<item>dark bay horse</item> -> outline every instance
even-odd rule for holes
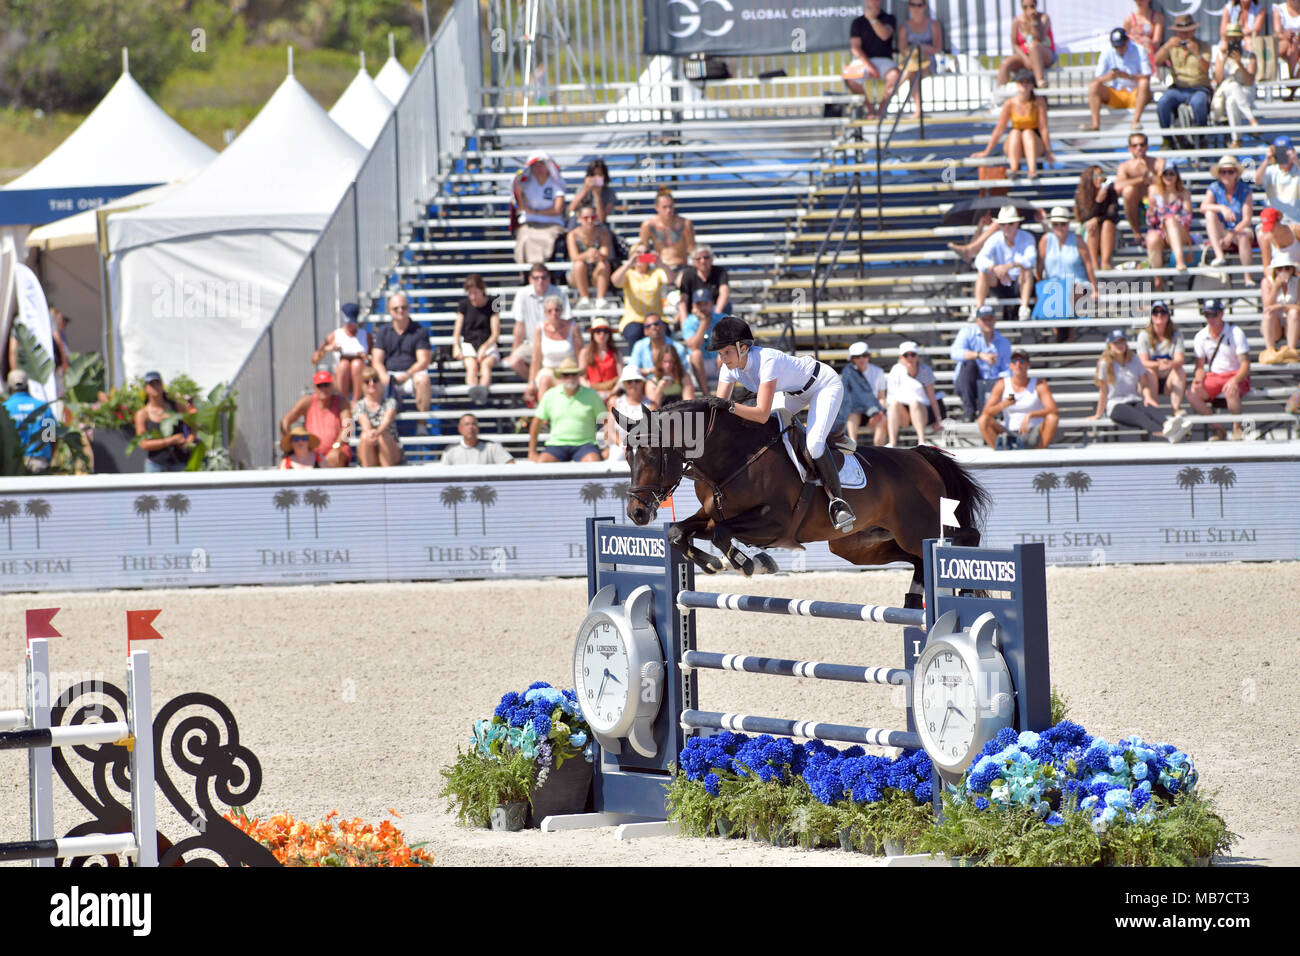
[[[692,480],[702,509],[669,529],[669,541],[708,574],[724,569],[723,561],[693,546],[695,536],[708,537],[733,567],[745,574],[776,571],[775,562],[763,552],[751,558],[735,547],[735,541],[758,548],[777,547],[800,549],[805,542],[828,541],[831,552],[855,565],[878,565],[901,561],[910,563],[915,571],[904,606],[919,608],[923,591],[923,540],[939,533],[939,497],[957,499],[960,528],[950,538],[956,545],[979,545],[981,525],[989,503],[987,491],[951,455],[927,445],[905,450],[866,446],[855,452],[868,477],[865,489],[845,489],[845,496],[859,517],[852,529],[841,533],[831,527],[823,489],[806,489],[781,440],[782,429],[776,420],[755,424],[727,412],[728,403],[712,397],[674,403],[633,422],[615,411],[616,420],[628,432],[627,453],[632,479],[626,513],[635,524],[644,526],[657,518],[660,506],[684,477]]]

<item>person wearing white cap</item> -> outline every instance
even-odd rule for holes
[[[839,417],[849,437],[856,442],[860,428],[864,423],[874,429],[873,441],[877,445],[884,445],[887,434],[884,411],[884,400],[886,389],[885,372],[881,369],[871,364],[869,347],[867,341],[859,341],[852,344],[848,350],[849,362],[840,373],[844,394]]]
[[[1267,270],[1268,274],[1262,284],[1262,311],[1261,332],[1266,346],[1259,360],[1264,364],[1282,364],[1300,362],[1300,352],[1296,349],[1300,341],[1300,281],[1297,277],[1297,264],[1286,250],[1274,254]],[[1285,335],[1285,344],[1278,348],[1278,339]]]
[[[887,378],[887,417],[888,447],[896,447],[901,427],[911,424],[916,430],[919,444],[925,443],[925,432],[927,425],[937,425],[940,420],[939,404],[935,391],[935,376],[930,366],[921,363],[918,343],[906,340],[898,348],[899,361],[890,371]]]
[[[1251,225],[1253,207],[1250,187],[1241,180],[1241,168],[1233,155],[1227,154],[1211,167],[1212,181],[1206,190],[1200,209],[1205,218],[1207,236],[1214,255],[1210,265],[1216,267],[1224,264],[1226,243],[1235,243],[1244,266],[1250,266],[1253,235]],[[1247,284],[1254,284],[1248,273],[1244,279]]]
[[[636,366],[629,364],[624,367],[618,385],[614,391],[615,398],[609,404],[610,409],[621,413],[625,420],[639,421],[646,409],[653,410],[656,406],[646,395],[646,378]],[[614,414],[607,416],[605,424],[606,456],[611,461],[626,460],[626,432],[618,423]]]
[[[556,243],[565,233],[565,184],[558,167],[546,152],[538,150],[530,154],[525,161],[525,169],[515,178],[512,191],[516,210],[524,219],[515,232],[514,261],[521,264],[550,261]]]
[[[978,274],[975,286],[976,307],[982,306],[991,289],[1000,298],[1014,298],[1018,292],[1020,302],[1019,319],[1024,320],[1031,315],[1029,304],[1034,284],[1034,270],[1038,256],[1032,236],[1020,230],[1022,218],[1014,206],[1003,206],[994,222],[999,226],[999,231],[985,242],[974,262]]]

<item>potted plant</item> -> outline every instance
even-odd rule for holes
[[[455,811],[461,824],[512,830],[522,829],[525,821],[527,802],[536,780],[536,765],[534,759],[517,750],[504,748],[498,756],[486,758],[475,748],[466,753],[459,749],[455,764],[440,771],[446,782],[440,795],[448,798],[448,811]]]

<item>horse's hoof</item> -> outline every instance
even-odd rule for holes
[[[743,556],[739,562],[732,562],[735,569],[746,577],[752,576],[755,572],[754,563],[748,556]]]
[[[725,566],[721,560],[710,555],[706,555],[698,562],[701,569],[707,574],[717,574],[724,570]]]
[[[774,574],[779,572],[779,567],[773,558],[765,552],[760,551],[754,555],[754,559],[756,566],[756,573],[763,574]]]

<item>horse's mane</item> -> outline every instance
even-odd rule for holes
[[[725,419],[720,419],[738,427],[754,429],[766,429],[770,427],[771,422],[756,423],[728,413],[727,408],[731,404],[729,400],[722,400],[713,395],[675,402],[660,408],[661,412],[691,412],[706,413],[716,410],[720,417],[725,415]]]

